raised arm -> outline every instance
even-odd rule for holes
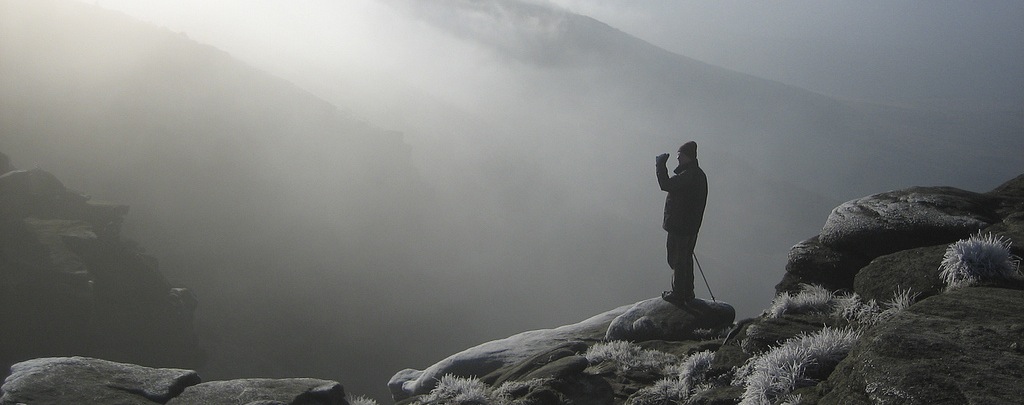
[[[656,159],[656,173],[660,189],[667,192],[672,192],[686,189],[692,185],[696,180],[693,176],[689,176],[684,173],[670,178],[666,164],[668,158],[668,154],[658,155]]]

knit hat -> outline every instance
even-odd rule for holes
[[[680,152],[689,157],[693,159],[697,159],[697,144],[693,141],[689,141],[684,144],[679,148],[679,152]]]

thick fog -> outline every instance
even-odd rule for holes
[[[868,194],[917,185],[949,185],[984,192],[1024,171],[1024,48],[1024,5],[1011,2],[712,2],[321,0],[278,1],[104,0],[80,2],[82,8],[113,10],[176,34],[107,52],[80,52],[73,44],[55,53],[84,54],[54,88],[71,87],[89,103],[84,111],[59,92],[4,95],[4,124],[0,147],[17,166],[49,169],[74,189],[132,206],[125,232],[161,260],[161,269],[174,284],[191,288],[199,298],[198,328],[212,355],[203,378],[308,376],[339,380],[351,392],[387,400],[386,379],[404,367],[420,369],[469,346],[532,329],[554,327],[661,294],[670,285],[661,219],[664,197],[654,177],[654,157],[693,139],[710,184],[709,203],[696,252],[716,299],[732,303],[740,318],[755,316],[770,303],[792,245],[817,234],[834,205]],[[165,44],[218,75],[191,78],[175,59],[153,59],[152,43]],[[70,13],[53,21],[55,31],[89,27]],[[214,110],[195,111],[181,102],[223,97]],[[34,121],[31,108],[51,109],[66,122]],[[697,297],[712,298],[697,274]],[[45,89],[4,82],[7,89]],[[24,56],[23,44],[3,48]],[[142,25],[108,37],[122,39]],[[234,68],[230,57],[255,69]],[[131,77],[104,76],[112,70]]]

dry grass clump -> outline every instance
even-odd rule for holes
[[[863,326],[870,326],[889,319],[896,314],[913,304],[917,296],[908,290],[899,290],[890,301],[881,304],[874,300],[864,301],[857,293],[838,294],[818,285],[802,284],[799,292],[795,294],[783,293],[776,296],[771,305],[764,315],[770,318],[777,318],[785,314],[798,314],[819,313],[832,315]]]
[[[793,294],[784,292],[775,297],[770,307],[765,311],[765,315],[771,318],[777,318],[786,313],[792,314],[811,313],[820,312],[827,313],[831,311],[831,307],[834,299],[834,294],[829,290],[819,285],[801,284],[799,293]]]
[[[890,301],[880,304],[873,300],[863,301],[859,295],[855,293],[837,296],[833,306],[833,316],[843,318],[852,323],[863,326],[871,326],[888,320],[900,312],[911,306],[916,300],[918,294],[912,293],[910,289],[898,290]]]
[[[524,381],[509,381],[494,388],[476,378],[467,378],[450,375],[445,375],[439,381],[438,385],[428,394],[417,399],[417,404],[424,405],[515,405],[523,404],[522,400],[516,399],[531,391],[541,387],[551,379],[535,379]],[[364,405],[376,405],[375,401]]]
[[[813,385],[828,375],[839,361],[846,357],[852,347],[860,337],[860,331],[850,328],[834,328],[826,327],[818,332],[789,339],[785,343],[747,361],[745,365],[736,371],[733,384],[745,388],[740,405],[768,405],[782,399],[796,388]]]
[[[360,396],[356,397],[351,397],[347,399],[348,403],[351,405],[380,405],[377,401],[364,396]]]
[[[667,369],[673,376],[659,380],[653,385],[642,389],[631,395],[626,403],[630,405],[656,405],[682,403],[693,395],[711,387],[708,376],[714,356],[714,352],[708,351],[702,351],[687,357],[680,363]]]
[[[1024,279],[1019,270],[1020,258],[1010,254],[1011,243],[1008,239],[990,234],[984,235],[980,233],[952,244],[947,248],[940,266],[940,277],[946,285],[947,291],[959,288],[972,286],[983,282],[1016,281]]]
[[[666,368],[679,363],[680,359],[675,355],[655,350],[648,350],[628,341],[611,341],[592,345],[584,355],[592,366],[604,362],[614,362],[621,371],[633,371],[666,374]]]

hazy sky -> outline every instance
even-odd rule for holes
[[[1014,0],[977,2],[904,0],[896,1],[678,1],[546,0],[551,3],[594,18],[668,50],[723,67],[795,85],[834,96],[873,100],[953,99],[1019,105],[1024,95],[1024,23],[1024,3]],[[361,0],[334,2],[315,0],[290,1],[244,0],[201,1],[191,0],[104,0],[97,3],[187,34],[245,57],[255,58],[254,53],[271,51],[280,56],[318,58],[334,50],[342,50],[354,60],[373,61],[372,66],[351,66],[382,71],[416,51],[431,52],[431,36],[420,37],[425,32],[399,23],[388,5],[401,2]],[[395,53],[400,46],[404,55]]]

